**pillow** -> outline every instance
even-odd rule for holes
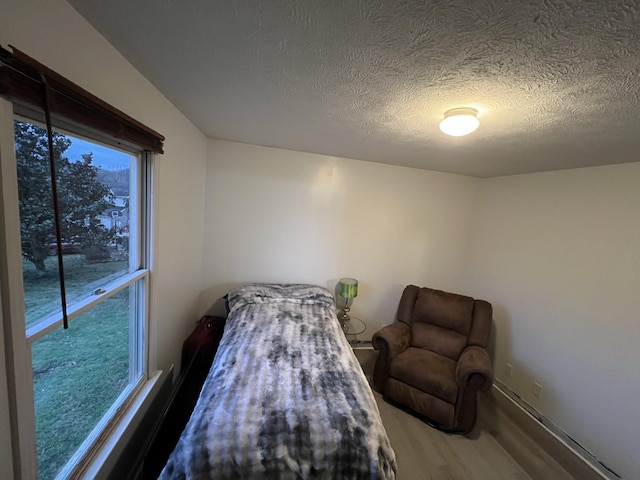
[[[327,306],[333,307],[335,303],[332,294],[326,289],[319,286],[307,284],[278,284],[259,283],[245,285],[232,289],[226,296],[226,301],[228,313],[248,304],[266,304],[283,303],[308,304],[324,304]]]

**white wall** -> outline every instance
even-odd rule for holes
[[[201,309],[206,309],[226,292],[231,284],[254,281],[305,282],[320,284],[332,290],[340,277],[351,276],[359,280],[359,293],[353,304],[352,313],[366,322],[368,338],[383,324],[392,322],[402,290],[409,283],[454,289],[460,280],[463,253],[470,237],[471,214],[479,180],[467,177],[373,163],[221,141],[211,140],[207,172],[203,282],[205,287],[200,301]]]
[[[179,363],[181,341],[193,327],[197,315],[196,304],[200,289],[203,236],[204,188],[207,148],[206,138],[64,0],[2,0],[0,19],[0,42],[4,48],[11,44],[89,91],[165,136],[165,154],[157,157],[157,176],[155,185],[157,229],[155,243],[156,261],[152,278],[152,296],[153,336],[156,347],[157,367],[166,370],[173,363]],[[0,447],[4,455],[10,447],[7,439],[3,438]],[[7,418],[0,418],[4,425]],[[0,405],[6,404],[2,397]]]
[[[640,330],[640,163],[488,179],[482,182],[475,220],[469,267],[463,278],[463,287],[493,302],[495,310],[496,334],[495,370],[497,377],[625,479],[640,479],[640,447],[638,399],[640,395],[640,349],[638,343]],[[540,401],[531,394],[534,380],[544,386]],[[506,362],[515,365],[512,379],[505,376]]]

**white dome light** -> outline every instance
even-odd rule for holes
[[[440,128],[443,133],[452,136],[463,136],[471,133],[477,129],[480,123],[477,117],[477,110],[472,108],[454,108],[444,113],[444,118],[440,123]]]

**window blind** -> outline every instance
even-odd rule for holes
[[[127,115],[13,47],[12,52],[0,47],[0,95],[7,97],[14,103],[23,105],[44,113],[44,104],[43,93],[47,84],[49,91],[49,104],[52,117],[79,124],[114,140],[156,153],[163,153],[164,136],[158,133]]]

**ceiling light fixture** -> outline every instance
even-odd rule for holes
[[[448,110],[444,114],[444,118],[440,123],[440,128],[443,133],[452,136],[463,136],[471,133],[477,129],[480,123],[477,117],[478,110],[471,108],[466,108],[456,108]]]

